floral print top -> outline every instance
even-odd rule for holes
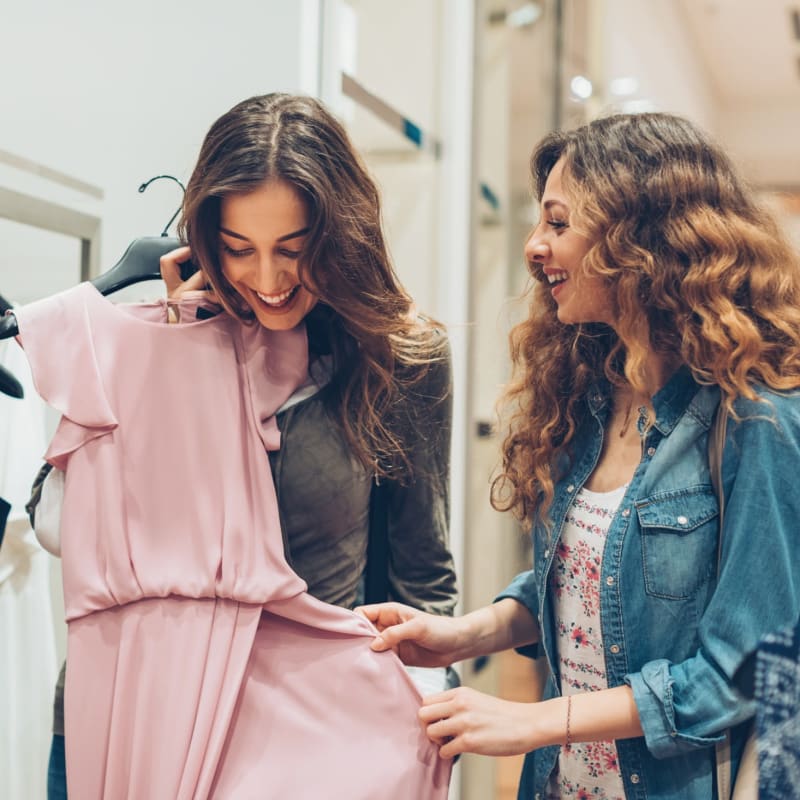
[[[558,633],[558,647],[562,690],[565,695],[607,689],[607,681],[599,611],[599,583],[606,534],[627,487],[623,486],[611,492],[597,493],[583,488],[576,496],[568,512],[554,559],[551,579]],[[625,792],[619,768],[615,741],[578,743],[561,748],[557,767],[551,777],[547,794],[548,800],[562,798],[624,800]]]

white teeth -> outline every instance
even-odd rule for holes
[[[568,276],[566,272],[560,271],[561,272],[548,273],[547,278],[549,283],[552,284],[557,282],[567,280]]]
[[[256,293],[261,300],[268,305],[278,306],[285,302],[293,294],[295,287],[285,292],[283,292],[277,295],[266,295],[256,291]]]

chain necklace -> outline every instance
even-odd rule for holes
[[[622,426],[619,432],[619,438],[624,438],[629,430],[632,417],[633,397],[628,402],[623,420]]]

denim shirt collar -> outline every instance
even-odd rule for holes
[[[683,365],[676,370],[667,382],[656,394],[652,400],[656,418],[653,426],[664,436],[669,435],[685,412],[700,387],[693,377],[688,366]],[[607,379],[602,379],[592,386],[588,395],[588,403],[590,411],[595,418],[599,417],[611,400],[614,388]]]

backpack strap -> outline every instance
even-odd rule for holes
[[[725,498],[722,483],[722,463],[727,425],[728,411],[721,401],[715,413],[708,436],[708,459],[711,482],[719,505],[718,524],[717,574],[719,577],[719,567],[721,558],[724,523]],[[717,793],[719,800],[731,800],[731,766],[730,731],[726,729],[724,740],[716,744],[716,761]]]

